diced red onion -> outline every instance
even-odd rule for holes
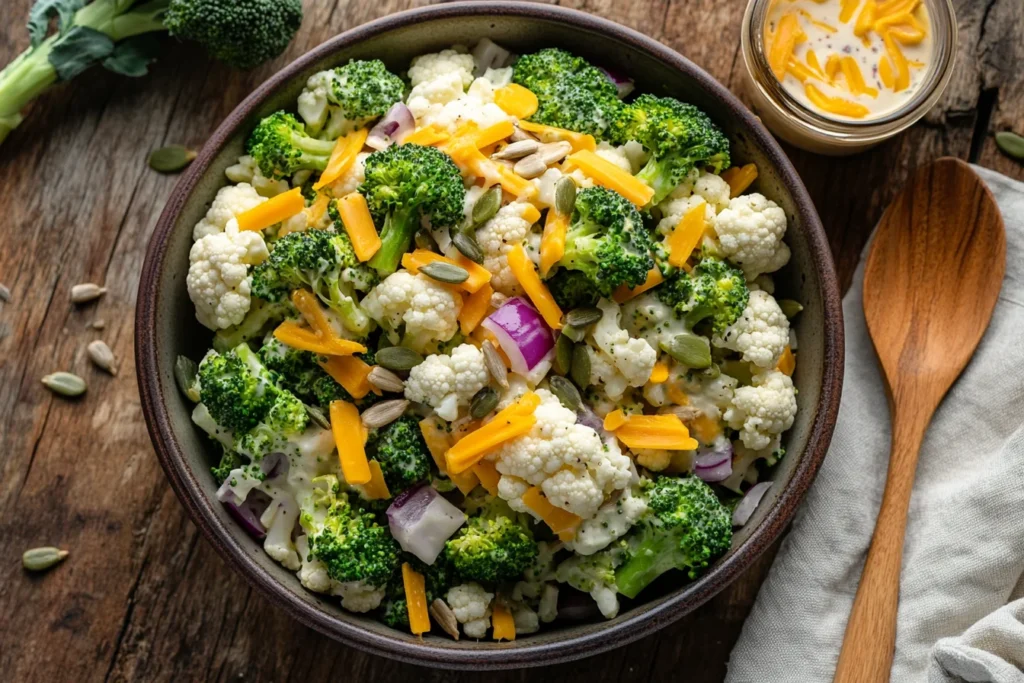
[[[765,494],[771,486],[773,482],[762,482],[753,486],[745,495],[737,505],[733,512],[732,523],[734,527],[741,527],[748,521],[758,506]]]
[[[415,119],[410,109],[402,101],[393,105],[385,115],[371,130],[365,142],[367,146],[379,151],[389,147],[392,143],[399,142],[409,133],[415,129]]]
[[[480,324],[496,336],[499,344],[510,360],[512,371],[525,377],[538,365],[549,358],[554,348],[554,338],[551,330],[538,312],[521,297],[512,297]]]
[[[487,38],[482,38],[472,50],[472,54],[475,63],[474,76],[479,77],[483,75],[489,68],[501,68],[512,63],[513,58],[512,53]]]
[[[233,494],[229,499],[221,501],[229,513],[243,528],[250,536],[257,540],[263,540],[266,536],[266,531],[259,519],[270,503],[270,498],[261,491],[252,491],[243,503],[235,502]]]
[[[619,73],[603,68],[601,70],[604,74],[616,87],[618,91],[618,95],[619,99],[623,99],[629,95],[634,89],[635,85],[633,80]]]
[[[732,461],[733,451],[731,443],[724,439],[721,444],[711,448],[699,448],[695,461],[695,468],[694,473],[705,482],[719,482],[728,478],[732,473]]]
[[[391,534],[399,543],[403,550],[411,553],[427,564],[431,566],[443,549],[445,543],[466,521],[465,514],[441,496],[428,484],[408,490],[397,496],[387,511]]]
[[[290,461],[284,453],[278,452],[273,452],[265,456],[260,464],[260,469],[265,475],[267,479],[273,479],[282,476],[286,476],[290,468]]]

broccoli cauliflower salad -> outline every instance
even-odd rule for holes
[[[729,139],[700,109],[674,98],[632,93],[633,83],[558,48],[515,57],[487,39],[470,51],[460,46],[417,57],[399,74],[378,61],[353,61],[310,77],[292,112],[280,111],[261,119],[194,232],[186,285],[200,323],[214,332],[212,349],[198,362],[179,357],[175,376],[194,405],[193,420],[224,452],[213,471],[218,498],[275,561],[296,572],[302,586],[413,634],[443,631],[454,638],[512,640],[558,618],[560,603],[578,591],[607,619],[667,571],[678,581],[696,578],[731,546],[733,530],[748,520],[770,483],[762,480],[779,457],[796,412],[794,316],[800,304],[774,298],[772,274],[789,261],[784,210],[759,193],[745,193],[758,174],[754,165],[731,166]]]

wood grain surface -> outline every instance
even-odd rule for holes
[[[477,674],[433,671],[365,655],[298,625],[254,593],[203,541],[169,488],[152,450],[139,407],[132,354],[133,312],[143,254],[154,223],[176,179],[151,172],[144,160],[151,149],[173,142],[197,146],[255,85],[288,61],[332,35],[382,15],[425,3],[403,0],[305,0],[307,17],[286,55],[250,73],[237,73],[171,41],[149,76],[134,81],[99,71],[45,94],[0,151],[0,281],[11,289],[11,302],[0,304],[0,625],[0,678],[7,681],[206,680],[432,682],[551,680],[594,683],[659,680],[718,681],[724,676],[727,658],[775,554],[770,551],[738,581],[691,616],[625,649],[544,671]],[[1019,0],[955,0],[960,26],[959,64],[940,106],[913,129],[867,153],[841,161],[790,151],[821,213],[844,286],[849,280],[871,228],[913,167],[942,155],[960,157],[1024,179],[1024,167],[998,153],[990,133],[1015,126],[1024,134],[1024,4]],[[562,0],[564,4],[623,23],[680,51],[735,91],[740,84],[739,23],[746,0]],[[7,62],[28,44],[24,24],[32,0],[4,0],[0,5],[0,61]],[[26,548],[50,544],[70,549],[69,560],[44,576],[30,576],[21,569],[19,557]],[[72,401],[56,398],[38,382],[42,376],[56,370],[73,370],[90,382],[86,397]],[[84,347],[101,337],[119,358],[120,374],[111,378],[90,366]],[[69,302],[70,287],[89,280],[110,289],[97,303],[76,307]]]

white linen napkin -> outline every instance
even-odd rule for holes
[[[992,321],[976,353],[937,411],[924,441],[910,505],[900,589],[896,651],[891,681],[990,681],[996,683],[1024,683],[1024,497],[1024,185],[989,170],[975,167],[999,202],[1007,232],[1007,272]],[[830,451],[783,544],[729,660],[727,683],[827,683],[831,680],[881,500],[889,456],[890,424],[884,385],[865,323],[862,301],[863,259],[844,302],[846,348],[844,392]]]

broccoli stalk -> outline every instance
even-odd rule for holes
[[[23,121],[23,108],[56,82],[70,80],[97,63],[113,72],[132,77],[144,76],[155,56],[156,34],[166,31],[175,37],[198,41],[215,58],[240,68],[250,68],[276,56],[283,51],[299,27],[302,17],[301,0],[152,0],[145,2],[126,0],[37,0],[29,14],[30,47],[0,72],[0,143]],[[57,17],[57,31],[47,36],[52,17]]]
[[[383,226],[380,230],[381,246],[368,263],[382,278],[396,271],[403,255],[408,249],[422,217],[430,220],[434,227],[452,226],[462,220],[465,190],[459,170],[448,156],[435,148],[411,144],[392,146],[372,154],[365,160],[365,180],[358,191],[365,196],[371,211],[378,223]]]
[[[255,160],[264,176],[271,178],[288,178],[300,170],[323,171],[326,167],[335,145],[334,141],[320,140],[308,136],[302,123],[289,113],[278,111],[262,119],[247,140],[247,151]]]
[[[501,498],[494,498],[482,506],[478,514],[470,518],[465,526],[452,538],[446,542],[446,557],[457,574],[464,579],[488,582],[498,582],[516,579],[531,565],[538,553],[538,547],[529,528],[526,516],[513,512]]]

